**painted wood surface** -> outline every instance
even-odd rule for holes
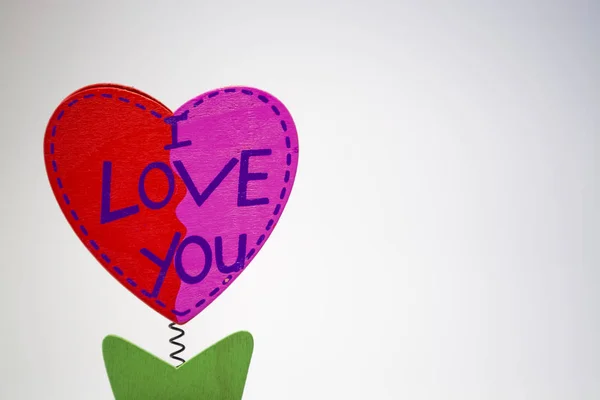
[[[200,313],[229,287],[261,250],[279,221],[292,190],[298,161],[298,140],[295,125],[286,107],[272,95],[251,87],[228,87],[210,91],[190,100],[173,112],[157,100],[136,89],[113,84],[99,84],[83,88],[70,95],[59,105],[48,123],[44,144],[46,169],[54,194],[68,222],[86,247],[112,276],[147,305],[173,322],[184,324]]]

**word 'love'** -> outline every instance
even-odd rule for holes
[[[269,204],[269,199],[265,197],[252,199],[247,199],[247,190],[248,182],[252,180],[265,180],[269,177],[267,172],[249,172],[250,157],[271,155],[271,149],[259,149],[257,150],[243,150],[240,157],[241,161],[234,157],[228,162],[201,193],[195,185],[183,163],[178,160],[173,163],[179,175],[182,179],[198,207],[202,206],[209,197],[239,162],[240,168],[238,189],[237,196],[237,207],[243,207]],[[175,177],[171,168],[165,162],[152,162],[145,167],[139,178],[138,191],[141,202],[150,209],[156,210],[165,207],[172,198],[175,188]],[[104,160],[102,174],[102,187],[100,223],[104,224],[133,215],[139,212],[140,208],[138,204],[131,205],[117,210],[111,210],[112,162]],[[150,199],[145,189],[145,181],[149,173],[154,170],[159,171],[163,173],[168,183],[168,189],[164,198],[158,201]]]

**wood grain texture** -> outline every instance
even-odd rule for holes
[[[59,105],[48,122],[44,142],[44,156],[49,182],[61,210],[77,236],[98,261],[119,283],[147,305],[174,323],[185,324],[200,313],[228,289],[259,253],[276,227],[284,211],[294,183],[298,161],[298,137],[292,117],[283,103],[267,92],[248,87],[224,87],[207,92],[190,100],[173,112],[162,103],[137,89],[115,84],[96,84],[77,90]],[[77,284],[86,285],[92,282],[82,281]]]

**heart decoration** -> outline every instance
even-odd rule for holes
[[[229,87],[210,91],[187,102],[173,113],[157,100],[133,88],[111,84],[86,86],[67,97],[54,112],[47,127],[44,144],[45,162],[50,184],[62,211],[79,238],[107,271],[131,292],[149,306],[173,322],[184,324],[200,313],[231,285],[264,246],[283,212],[294,182],[298,160],[298,137],[291,115],[281,102],[266,92],[251,87]]]

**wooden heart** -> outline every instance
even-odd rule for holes
[[[48,123],[44,144],[45,162],[50,183],[62,211],[79,238],[109,273],[146,304],[173,322],[184,324],[196,316],[231,285],[257,254],[268,239],[283,212],[294,182],[298,160],[298,137],[291,115],[282,103],[266,92],[250,87],[229,87],[210,91],[189,101],[173,113],[158,101],[136,89],[110,84],[87,86],[72,94],[59,105]]]

